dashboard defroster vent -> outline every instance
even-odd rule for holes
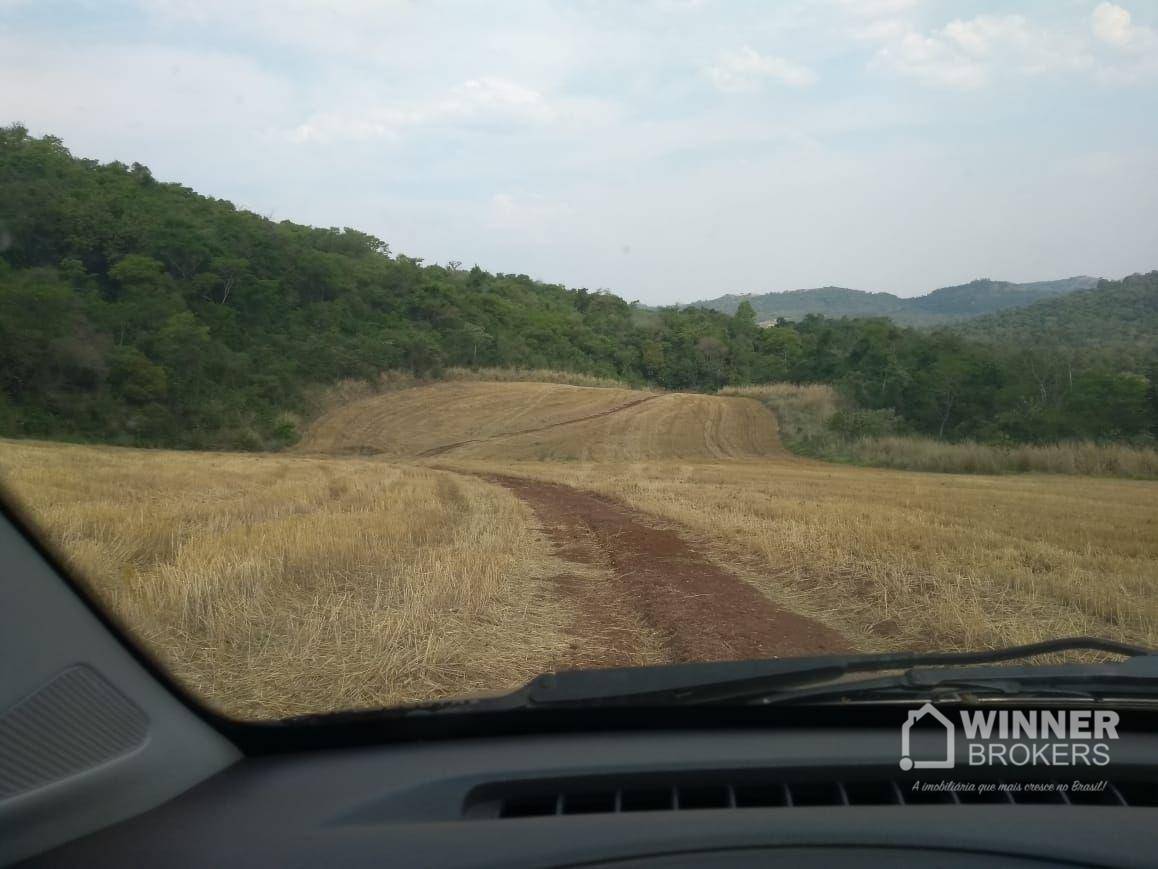
[[[968,790],[954,789],[914,789],[911,783],[889,778],[851,778],[844,780],[755,779],[749,776],[734,780],[709,776],[702,779],[656,780],[612,782],[605,779],[513,783],[476,788],[467,799],[465,815],[475,818],[514,818],[666,811],[687,811],[764,808],[914,805],[931,804],[1033,804],[1135,806],[1158,806],[1158,782],[1137,780],[1106,783],[1101,789],[1077,790],[1069,782],[1043,781],[997,781],[992,788]]]

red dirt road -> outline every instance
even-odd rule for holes
[[[779,609],[748,583],[711,562],[674,532],[649,525],[640,514],[611,499],[561,485],[507,476],[487,475],[487,479],[504,486],[530,505],[559,549],[559,554],[573,561],[602,564],[612,572],[615,586],[600,597],[576,600],[581,616],[598,633],[615,635],[616,646],[630,640],[616,624],[641,622],[661,636],[669,660],[675,662],[802,656],[850,651],[849,643],[835,631],[805,617]],[[600,663],[616,664],[614,651]],[[592,666],[585,658],[573,665]],[[563,590],[579,588],[572,583]]]

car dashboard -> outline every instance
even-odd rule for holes
[[[664,865],[839,865],[1154,865],[1157,861],[1158,777],[1148,759],[1158,756],[1158,737],[1143,732],[1123,735],[1104,788],[1072,792],[1036,789],[1043,776],[1011,769],[996,791],[913,788],[921,771],[901,772],[895,728],[696,729],[649,732],[612,731],[464,739],[294,752],[245,759],[157,809],[42,855],[28,865],[457,866]],[[1065,770],[1055,770],[1051,781],[1069,781]],[[940,775],[960,783],[968,777]]]

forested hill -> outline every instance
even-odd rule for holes
[[[1092,350],[1076,355],[1059,347],[993,346],[944,331],[916,331],[882,320],[829,320],[811,315],[792,325],[761,329],[751,305],[739,303],[733,315],[698,308],[643,310],[615,296],[452,264],[432,265],[390,251],[386,243],[360,231],[276,223],[176,184],[157,181],[145,166],[75,159],[59,140],[0,127],[0,436],[71,438],[127,444],[246,449],[274,448],[293,442],[312,393],[343,378],[375,379],[389,369],[436,377],[446,366],[512,366],[569,370],[676,389],[715,391],[722,386],[783,380],[833,383],[855,412],[841,423],[850,429],[913,431],[956,439],[1049,441],[1068,437],[1121,438],[1151,442],[1158,429],[1158,395],[1153,362],[1121,364]]]
[[[753,320],[704,311],[640,311],[614,295],[538,282],[524,275],[490,274],[478,268],[430,265],[390,251],[385,242],[359,231],[274,222],[153,176],[145,166],[75,159],[58,139],[32,137],[20,126],[0,129],[0,434],[81,438],[198,447],[273,447],[295,438],[293,413],[303,410],[310,387],[348,378],[372,378],[388,368],[435,376],[445,365],[514,366],[571,370],[682,389],[716,389],[726,383],[775,378],[774,356],[755,352],[760,331]]]
[[[1040,300],[1092,287],[1098,280],[1084,275],[1059,280],[1021,283],[980,279],[962,285],[940,288],[920,297],[902,298],[886,292],[872,292],[836,287],[741,295],[730,294],[692,305],[733,314],[743,301],[749,301],[761,321],[775,321],[778,317],[796,321],[812,313],[832,317],[887,317],[898,323],[917,326],[939,325],[984,315],[1005,309],[1023,307]]]
[[[1102,281],[1094,288],[1039,302],[1024,308],[1006,311],[960,324],[955,330],[978,340],[999,344],[1061,345],[1071,348],[1095,349],[1103,353],[1112,352],[1120,356],[1124,367],[1139,368],[1158,351],[1158,270],[1145,274],[1136,274],[1119,281]]]
[[[773,322],[777,319],[799,320],[811,314],[829,317],[872,317],[889,316],[900,310],[901,298],[886,292],[872,292],[833,286],[758,294],[727,294],[714,299],[692,302],[690,306],[734,314],[745,301],[752,307],[761,322]]]

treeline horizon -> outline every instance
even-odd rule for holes
[[[1027,339],[1020,331],[1001,344],[976,340],[945,330],[921,332],[884,319],[832,320],[817,316],[762,329],[749,303],[729,315],[701,308],[647,310],[607,292],[571,289],[518,275],[440,265],[393,253],[386,242],[358,230],[314,227],[267,219],[176,184],[158,182],[144,165],[76,159],[54,136],[35,137],[17,124],[0,131],[0,435],[204,449],[275,449],[293,443],[315,392],[344,378],[375,380],[385,371],[403,371],[433,379],[448,367],[550,368],[677,390],[708,390],[774,381],[832,384],[860,410],[833,421],[854,433],[911,432],[952,440],[1043,443],[1074,438],[1152,444],[1158,431],[1157,363],[1151,345],[1134,340],[1127,353],[1106,344]],[[1103,284],[1086,295],[1120,285],[1144,301],[1158,297],[1158,272]]]

